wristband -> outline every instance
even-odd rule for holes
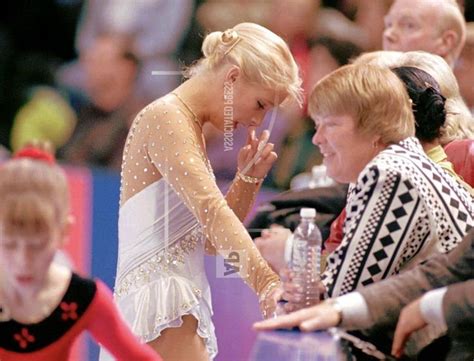
[[[246,183],[252,184],[256,184],[256,185],[260,184],[263,180],[263,178],[259,178],[246,175],[242,174],[239,170],[236,175],[238,179],[239,179]]]
[[[277,286],[280,284],[277,282],[271,282],[264,291],[260,294],[259,301],[259,302],[263,302],[267,297],[270,292],[271,291]]]

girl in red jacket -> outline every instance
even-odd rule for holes
[[[141,344],[129,330],[117,310],[109,290],[102,282],[81,277],[70,270],[53,262],[54,255],[64,242],[70,222],[67,180],[61,169],[56,165],[52,156],[41,147],[28,146],[21,151],[17,156],[0,166],[0,361],[64,361],[70,359],[70,351],[75,340],[85,330],[89,331],[94,339],[101,344],[119,360],[133,360],[154,361],[162,359],[147,346]]]

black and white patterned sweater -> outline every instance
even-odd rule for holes
[[[464,236],[474,224],[474,200],[464,187],[458,183],[440,167],[428,158],[416,138],[408,138],[388,147],[377,155],[363,170],[349,192],[346,210],[347,215],[343,229],[345,234],[340,245],[328,258],[328,265],[322,277],[331,297],[339,296],[387,277],[409,268],[435,253],[447,253],[458,245]]]

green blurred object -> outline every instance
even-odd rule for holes
[[[70,138],[73,132],[77,122],[77,118],[75,112],[61,94],[51,87],[41,86],[33,89],[32,95],[29,101],[19,109],[15,117],[11,133],[11,144],[13,152],[15,152],[28,142],[34,139],[39,140],[50,141],[55,150],[65,144]]]

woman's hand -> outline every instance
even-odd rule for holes
[[[265,319],[273,317],[277,309],[278,302],[282,299],[283,290],[281,285],[277,285],[269,291],[264,294],[259,303],[263,318]]]
[[[301,286],[295,283],[294,278],[294,274],[289,268],[285,267],[280,272],[280,276],[282,284],[283,291],[282,298],[288,302],[284,306],[284,310],[287,314],[309,306],[314,306],[314,304],[305,305],[303,297],[304,297],[303,290]],[[326,289],[324,285],[321,281],[317,281],[317,286],[320,297],[321,301],[326,292]]]
[[[261,150],[261,154],[253,165],[246,171],[244,175],[262,179],[266,176],[268,172],[277,158],[277,154],[273,152],[274,144],[267,142],[269,138],[269,134],[268,130],[264,130],[258,139],[256,135],[256,127],[249,127],[247,141],[246,145],[239,151],[238,158],[238,170],[241,171],[247,168],[247,166],[253,159],[257,153]]]
[[[303,331],[311,331],[325,329],[337,326],[341,319],[341,314],[337,309],[328,302],[324,302],[318,305],[300,310],[293,313],[275,318],[254,323],[253,328],[256,330],[261,331],[282,328],[286,328],[290,329],[297,326]]]

